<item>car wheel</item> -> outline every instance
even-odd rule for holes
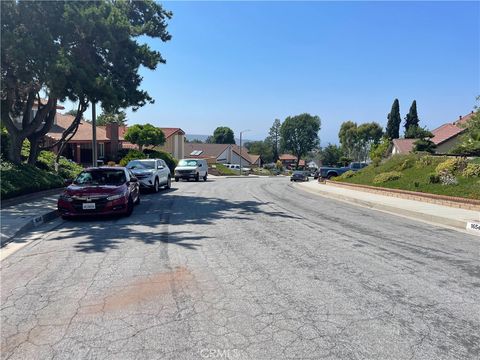
[[[128,217],[131,216],[131,215],[133,212],[134,205],[132,197],[130,195],[127,205],[127,211],[125,215]]]
[[[177,177],[175,177],[175,182],[178,182],[179,180],[179,178]]]
[[[198,172],[195,176],[195,181],[198,182],[199,180],[199,176]]]
[[[158,178],[155,178],[154,184],[154,188],[153,189],[155,193],[158,193],[159,191],[159,182]]]
[[[205,174],[203,178],[204,182],[208,181],[207,180],[207,174]]]
[[[168,176],[167,183],[165,186],[165,189],[170,189],[171,187],[171,178],[172,177]]]
[[[140,204],[141,200],[140,201],[140,196],[138,193],[136,201],[133,203],[136,205]]]

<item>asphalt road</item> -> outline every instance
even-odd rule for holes
[[[233,179],[173,184],[175,189],[145,196],[131,218],[86,220],[61,222],[42,239],[31,243],[1,262],[1,359],[381,359],[479,359],[480,352],[480,239],[470,235],[312,195],[292,187],[287,178]]]

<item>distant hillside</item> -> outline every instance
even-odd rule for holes
[[[199,140],[203,142],[205,142],[209,136],[210,135],[202,135],[190,134],[186,134],[185,137],[188,141]],[[242,139],[242,144],[253,141],[254,140]],[[239,138],[235,138],[236,144],[238,144],[240,143],[240,139]]]

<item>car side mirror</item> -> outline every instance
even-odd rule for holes
[[[158,169],[164,169],[164,166],[160,165],[159,164]]]
[[[202,164],[197,165],[200,167],[202,167]]]
[[[65,179],[64,182],[64,186],[67,187],[73,183],[73,179]]]
[[[138,181],[139,180],[135,177],[131,177],[130,180],[130,182],[137,183]]]

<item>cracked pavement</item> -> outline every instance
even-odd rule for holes
[[[480,239],[470,235],[312,195],[291,186],[287,178],[231,179],[174,183],[174,189],[156,194],[146,194],[130,218],[87,219],[63,222],[1,262],[1,359],[400,359],[479,359],[480,352]]]

